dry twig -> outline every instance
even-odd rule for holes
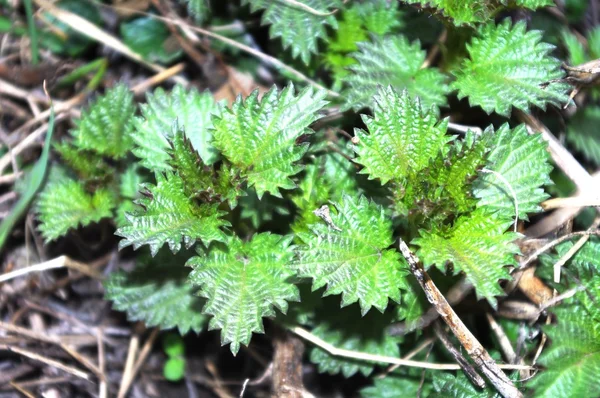
[[[523,396],[510,379],[502,372],[500,368],[481,344],[459,318],[430,278],[423,268],[417,257],[413,254],[404,242],[400,240],[400,251],[408,263],[411,271],[424,291],[429,302],[433,305],[465,349],[474,362],[476,367],[482,372],[501,395],[507,398],[515,398]]]

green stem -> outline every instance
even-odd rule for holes
[[[100,58],[95,60],[81,66],[75,69],[65,76],[58,81],[57,86],[60,87],[70,86],[89,73],[93,71],[97,71],[93,78],[94,80],[99,72],[103,75],[106,70],[108,62],[107,62],[106,58]]]

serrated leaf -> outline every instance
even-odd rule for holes
[[[452,23],[457,26],[466,25],[471,25],[488,21],[493,19],[496,14],[504,9],[498,2],[493,2],[485,0],[472,0],[468,1],[456,0],[429,0],[425,1],[419,0],[402,0],[406,3],[413,4],[418,3],[423,6],[436,8],[438,12],[451,19]],[[503,0],[499,3],[512,7],[516,6],[534,10],[541,7],[554,5],[553,0],[511,0],[509,1]]]
[[[56,181],[50,181],[39,195],[36,206],[36,212],[41,223],[39,229],[47,242],[51,241],[66,234],[71,229],[78,228],[111,216],[116,200],[110,191],[101,188],[92,194],[86,191],[82,183],[67,178]]]
[[[458,219],[450,231],[446,234],[420,230],[420,236],[411,242],[421,247],[417,254],[428,268],[435,263],[439,269],[448,261],[452,262],[455,274],[462,270],[476,290],[478,297],[485,297],[492,306],[496,305],[495,296],[504,294],[498,283],[502,279],[511,279],[510,275],[505,267],[509,265],[517,265],[513,255],[519,252],[518,248],[513,242],[519,235],[505,231],[511,224],[510,220],[488,211],[484,208],[479,208],[469,215],[463,216]]]
[[[584,155],[586,159],[600,166],[600,107],[591,105],[579,110],[569,122],[567,132],[567,139],[570,144]]]
[[[291,189],[296,187],[289,177],[301,171],[301,166],[295,164],[307,150],[306,145],[296,145],[296,141],[301,135],[313,133],[308,126],[318,118],[317,112],[326,104],[324,91],[314,92],[310,87],[296,95],[291,84],[280,92],[274,87],[259,100],[257,89],[244,101],[239,96],[230,109],[224,110],[219,118],[214,121],[214,144],[231,163],[238,168],[247,179],[249,186],[254,186],[259,198],[266,192],[280,197],[279,188]]]
[[[534,389],[536,397],[545,398],[561,396],[565,398],[587,396],[600,396],[600,385],[597,381],[597,376],[600,372],[600,311],[596,300],[600,295],[600,284],[597,277],[592,279],[586,290],[577,294],[574,303],[570,303],[556,309],[557,324],[544,328],[550,340],[550,347],[545,349],[540,357],[538,362],[547,369],[532,379],[528,386]]]
[[[205,245],[213,241],[222,241],[225,237],[220,228],[229,224],[220,218],[223,213],[219,211],[217,204],[197,204],[185,194],[183,181],[179,175],[156,173],[156,186],[148,184],[143,185],[145,198],[136,201],[143,209],[135,213],[126,214],[128,223],[117,230],[115,234],[124,238],[119,243],[119,249],[130,246],[136,249],[145,244],[149,245],[152,255],[155,255],[166,242],[172,251],[176,252],[180,250],[182,239],[186,248],[191,247],[197,240],[201,240]]]
[[[196,289],[186,281],[190,270],[183,266],[188,256],[182,255],[174,256],[165,248],[154,259],[147,256],[141,256],[134,270],[130,272],[117,271],[111,274],[104,284],[106,290],[105,297],[113,302],[113,308],[127,313],[129,321],[144,321],[149,328],[155,326],[165,329],[176,327],[181,334],[186,334],[190,329],[198,333],[204,328],[208,318],[200,312],[205,301],[194,294]]]
[[[359,141],[354,147],[355,152],[359,155],[355,161],[366,167],[360,173],[368,174],[370,179],[379,178],[383,185],[390,180],[402,181],[409,176],[413,176],[429,165],[430,160],[442,152],[444,147],[452,138],[446,135],[447,120],[438,123],[437,115],[431,110],[423,110],[419,100],[414,100],[406,90],[400,94],[396,93],[393,88],[389,87],[379,91],[375,98],[373,117],[363,116],[363,120],[368,129],[368,134],[364,131],[357,129],[355,134]]]
[[[211,118],[213,113],[218,113],[219,108],[210,92],[199,93],[196,89],[187,90],[182,86],[176,85],[170,93],[166,93],[162,88],[158,88],[151,94],[147,94],[147,103],[140,105],[142,116],[135,118],[135,129],[133,136],[136,146],[132,152],[140,159],[141,165],[155,172],[171,170],[169,150],[173,132],[178,131],[172,127],[176,125],[184,129],[185,135],[206,165],[212,165],[218,158],[218,153],[212,145]]]
[[[364,316],[373,305],[382,312],[387,308],[389,298],[396,302],[400,303],[400,289],[406,289],[404,262],[398,252],[388,248],[393,242],[391,220],[384,213],[383,208],[367,200],[364,196],[356,197],[345,195],[336,206],[338,213],[330,209],[331,220],[330,225],[323,222],[310,226],[311,232],[296,234],[305,244],[299,247],[297,251],[298,257],[295,263],[299,276],[313,278],[313,291],[327,284],[325,295],[342,294],[342,307],[358,301]]]
[[[528,113],[531,105],[545,109],[547,104],[560,105],[567,100],[565,93],[567,89],[566,84],[548,82],[562,77],[559,60],[548,55],[554,46],[541,42],[542,35],[540,31],[526,31],[525,22],[519,22],[513,26],[508,18],[498,25],[491,23],[484,26],[479,30],[479,37],[475,37],[467,47],[470,58],[465,60],[461,66],[453,72],[457,78],[452,87],[458,90],[458,98],[469,97],[469,101],[472,106],[479,105],[488,113],[494,112],[509,117],[512,106]]]
[[[81,179],[88,180],[99,180],[103,179],[113,172],[112,168],[108,165],[103,156],[91,150],[84,150],[74,145],[73,142],[65,140],[59,144],[55,145],[54,148],[60,155],[63,162],[76,172],[76,173]]]
[[[429,397],[430,383],[421,383],[421,375],[400,375],[392,373],[382,378],[378,377],[374,377],[373,380],[374,385],[364,388],[360,390],[360,396],[364,398],[386,398],[409,397],[416,397],[418,396]]]
[[[372,312],[359,319],[356,308],[349,307],[321,322],[311,333],[337,348],[371,354],[395,357],[399,357],[400,353],[397,339],[389,335],[386,330],[391,318],[389,313],[384,314]],[[332,355],[319,347],[314,347],[310,354],[310,361],[318,366],[319,372],[333,374],[341,373],[344,377],[348,378],[360,371],[364,376],[369,376],[375,368],[375,364]]]
[[[169,152],[171,156],[170,164],[174,171],[182,179],[185,193],[189,198],[200,198],[204,201],[210,203],[215,203],[228,202],[231,209],[236,208],[238,197],[245,195],[241,188],[242,182],[236,172],[228,164],[224,163],[218,171],[213,168],[204,165],[198,154],[192,147],[183,130],[174,126],[177,131],[171,134],[171,139],[170,144],[173,146]]]
[[[135,108],[133,102],[133,95],[125,84],[119,84],[109,90],[90,105],[87,110],[83,111],[80,119],[74,119],[75,128],[69,132],[73,137],[73,145],[78,148],[88,150],[117,159],[124,157],[130,150],[132,146],[133,117],[135,113]]]
[[[390,86],[397,90],[407,90],[412,97],[419,97],[425,107],[446,105],[446,95],[449,91],[449,87],[446,83],[446,77],[435,68],[421,68],[426,56],[418,41],[411,44],[403,35],[382,37],[372,36],[371,42],[357,44],[359,51],[351,55],[357,62],[349,67],[350,72],[343,81],[350,87],[344,93],[346,107],[357,110],[363,107],[375,107],[373,98],[377,93],[380,86]]]
[[[473,185],[473,193],[479,200],[477,206],[486,208],[493,211],[497,211],[504,217],[515,217],[515,203],[513,192],[518,202],[519,218],[527,220],[527,214],[541,211],[540,203],[549,197],[544,191],[543,186],[551,183],[549,175],[552,170],[549,154],[546,149],[546,144],[539,134],[530,135],[523,124],[511,130],[506,123],[493,134],[490,152],[486,164],[486,169],[498,173],[501,177],[494,173],[482,173]]]
[[[262,317],[275,317],[275,307],[285,314],[288,307],[288,301],[298,301],[300,297],[298,288],[288,280],[294,274],[290,265],[293,255],[293,250],[290,246],[291,237],[284,237],[268,233],[256,234],[249,242],[244,242],[236,236],[232,237],[226,242],[226,246],[213,246],[208,254],[191,258],[187,264],[195,269],[190,275],[190,281],[201,287],[199,294],[208,300],[202,312],[213,316],[209,324],[209,329],[221,329],[221,344],[231,343],[230,349],[234,355],[238,352],[241,344],[249,345],[252,333],[264,333]]]
[[[433,378],[433,384],[435,392],[429,395],[428,398],[500,398],[501,396],[493,391],[488,387],[481,389],[473,385],[463,372],[459,371],[457,374],[453,374],[446,372],[441,372]]]
[[[312,53],[317,54],[317,39],[323,39],[327,38],[326,29],[327,24],[333,29],[337,29],[337,21],[333,15],[317,15],[296,4],[283,0],[243,0],[242,4],[249,4],[252,12],[263,10],[262,23],[271,25],[269,33],[271,38],[281,37],[284,48],[291,48],[293,57],[300,57],[304,63],[308,64]],[[302,0],[300,3],[322,13],[328,13],[341,4],[338,0]]]

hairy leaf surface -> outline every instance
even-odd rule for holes
[[[310,227],[311,232],[296,234],[306,244],[298,248],[298,258],[296,265],[299,275],[313,279],[313,291],[327,284],[325,295],[342,294],[342,307],[358,301],[364,315],[373,305],[382,312],[387,308],[389,298],[400,303],[400,289],[406,289],[404,277],[407,271],[403,266],[402,258],[397,251],[387,248],[393,243],[391,221],[384,213],[383,208],[363,197],[354,197],[345,195],[336,206],[338,213],[330,209],[332,225],[321,222]]]
[[[355,134],[359,141],[354,148],[359,157],[355,160],[365,167],[361,172],[369,175],[370,179],[379,178],[383,185],[390,180],[402,181],[409,176],[415,176],[420,171],[429,165],[430,160],[443,151],[444,146],[452,139],[446,135],[447,121],[438,122],[436,114],[432,111],[423,110],[419,100],[414,100],[406,90],[399,94],[390,87],[379,91],[375,98],[374,117],[363,116],[363,120],[370,133],[357,129]]]
[[[332,15],[318,15],[296,4],[282,0],[243,0],[241,4],[249,4],[252,12],[263,10],[262,23],[270,25],[270,38],[280,37],[285,48],[291,48],[293,57],[300,57],[304,63],[308,65],[312,53],[317,53],[317,43],[319,38],[323,39],[327,38],[326,26],[337,29],[337,19]],[[311,8],[321,14],[326,14],[342,4],[337,0],[302,0],[300,3]]]
[[[255,188],[259,198],[266,192],[280,197],[279,188],[291,189],[296,186],[289,177],[299,172],[302,167],[294,163],[303,156],[307,149],[306,145],[296,145],[296,141],[301,135],[313,133],[308,126],[318,118],[317,112],[326,104],[324,91],[315,92],[310,88],[305,89],[296,96],[291,84],[280,92],[274,87],[259,100],[257,90],[244,100],[239,97],[230,109],[224,110],[219,118],[214,121],[214,144],[231,163],[240,169],[250,185]]]
[[[166,242],[173,252],[180,251],[182,240],[186,248],[191,247],[199,239],[205,244],[215,241],[222,241],[225,237],[220,227],[228,225],[226,221],[220,219],[222,212],[218,210],[218,204],[198,204],[188,198],[185,193],[183,181],[179,175],[156,173],[157,185],[144,184],[143,198],[136,202],[144,209],[126,215],[128,224],[118,229],[116,234],[124,238],[119,243],[119,248],[123,248],[131,245],[136,249],[145,244],[149,245],[153,256]]]
[[[75,128],[70,132],[73,137],[73,143],[76,147],[93,151],[99,154],[111,157],[116,159],[124,157],[132,147],[133,118],[135,111],[132,94],[126,85],[119,84],[105,93],[89,106],[87,110],[82,112],[81,118],[74,120]]]
[[[232,343],[230,347],[233,354],[239,352],[240,344],[249,345],[252,333],[264,333],[262,317],[275,317],[275,307],[285,314],[288,307],[288,301],[299,301],[300,297],[298,288],[288,280],[294,274],[290,265],[293,257],[293,249],[290,245],[291,238],[268,233],[256,234],[248,243],[234,236],[227,240],[225,247],[214,245],[208,254],[189,259],[188,265],[194,268],[189,281],[201,287],[199,294],[208,300],[202,312],[212,316],[208,329],[221,329],[221,338],[222,344]]]
[[[178,130],[173,125],[181,127],[185,130],[185,135],[206,165],[211,165],[218,159],[218,153],[212,145],[211,120],[211,114],[218,113],[219,109],[210,92],[200,93],[194,89],[188,90],[180,85],[176,85],[171,92],[167,93],[161,88],[156,89],[153,93],[147,95],[147,103],[140,106],[142,116],[135,119],[135,131],[133,135],[135,146],[133,152],[140,160],[141,165],[155,172],[172,170],[169,164],[170,157],[169,152],[170,146],[169,142],[172,138],[172,134]]]
[[[512,106],[526,112],[532,105],[545,109],[547,104],[560,105],[566,101],[566,85],[561,83],[551,83],[546,86],[542,85],[553,79],[561,78],[563,74],[560,70],[560,62],[548,54],[554,47],[541,41],[542,36],[540,31],[526,31],[526,25],[522,22],[512,25],[508,18],[498,25],[488,24],[479,29],[479,37],[475,37],[467,47],[470,58],[465,60],[459,69],[454,71],[456,78],[452,88],[458,89],[459,98],[468,97],[471,105],[478,105],[490,114],[492,111],[508,117]]]
[[[560,396],[560,397],[600,396],[600,385],[597,380],[597,376],[600,372],[600,310],[596,299],[600,296],[600,284],[597,277],[587,286],[588,290],[577,294],[574,301],[568,305],[556,308],[557,324],[544,328],[551,341],[550,347],[544,350],[538,362],[548,368],[530,381],[528,385],[534,388],[536,397],[547,398]]]
[[[130,321],[144,321],[147,327],[159,326],[162,330],[177,327],[179,333],[184,334],[191,330],[197,333],[203,329],[208,319],[201,312],[204,300],[194,294],[196,289],[187,281],[189,270],[184,265],[187,257],[182,255],[174,256],[167,250],[162,250],[154,259],[149,256],[141,256],[134,270],[130,272],[119,271],[113,272],[105,283],[106,298],[112,301],[115,309],[126,312]]]
[[[39,229],[47,242],[64,235],[71,229],[81,226],[85,226],[111,216],[115,205],[116,199],[110,191],[101,188],[92,194],[86,191],[82,183],[66,177],[59,180],[49,182],[39,196],[37,201],[36,210],[41,223]]]
[[[586,159],[600,166],[600,130],[598,127],[600,124],[600,107],[596,106],[588,106],[583,109],[578,111],[575,115],[569,122],[566,136],[569,143],[576,149],[584,155]]]
[[[544,191],[543,186],[551,183],[549,175],[552,169],[549,154],[546,149],[546,144],[539,134],[530,135],[523,124],[511,130],[506,123],[494,134],[489,155],[487,160],[486,169],[497,173],[482,173],[473,186],[473,193],[479,199],[478,206],[497,211],[505,217],[515,217],[515,201],[513,197],[513,191],[518,202],[519,218],[527,220],[527,213],[539,212],[541,208],[539,204],[549,196]]]
[[[350,88],[344,92],[346,101],[345,106],[357,110],[363,107],[377,107],[372,98],[377,94],[379,86],[390,86],[399,91],[406,90],[413,97],[419,97],[425,107],[446,105],[446,95],[449,91],[445,76],[434,68],[421,68],[426,56],[418,41],[411,44],[403,35],[382,37],[373,36],[371,42],[357,43],[359,51],[351,55],[357,62],[349,67],[350,73],[343,79]]]

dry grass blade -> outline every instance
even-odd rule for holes
[[[94,40],[98,41],[111,48],[119,52],[125,56],[143,65],[156,72],[162,72],[166,69],[162,67],[144,60],[142,56],[133,51],[120,40],[104,31],[85,19],[73,13],[59,8],[55,6],[47,0],[34,0],[37,4],[58,20],[80,33]],[[174,82],[187,85],[187,80],[178,76],[173,76]]]
[[[103,275],[91,267],[83,263],[73,260],[66,256],[61,256],[54,259],[28,267],[20,269],[0,275],[0,283],[2,283],[17,277],[23,276],[33,272],[41,272],[52,269],[67,267],[80,272],[85,275],[92,277],[92,278],[101,280],[103,279]]]
[[[32,351],[27,350],[12,346],[0,345],[0,350],[4,350],[9,351],[46,364],[53,367],[73,375],[84,380],[91,381],[91,377],[83,371],[73,367],[64,364],[58,361],[44,357]]]

